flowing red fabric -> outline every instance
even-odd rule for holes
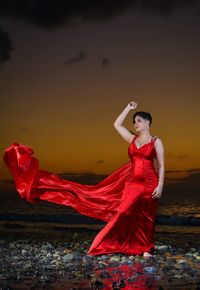
[[[39,161],[31,155],[35,152],[29,147],[22,144],[14,143],[5,149],[4,160],[14,180],[16,189],[21,197],[29,202],[36,204],[41,200],[43,200],[72,207],[81,214],[107,222],[106,226],[101,230],[94,240],[88,252],[89,255],[95,255],[116,252],[131,254],[140,254],[146,251],[151,251],[154,247],[153,239],[154,235],[154,224],[158,206],[158,200],[153,199],[151,195],[158,182],[158,175],[153,165],[153,161],[156,157],[156,152],[154,148],[154,137],[149,143],[145,144],[138,149],[135,144],[136,134],[128,149],[128,154],[131,160],[126,163],[112,173],[103,180],[95,185],[90,185],[82,184],[61,178],[57,175],[44,170],[39,170]]]

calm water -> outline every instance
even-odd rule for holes
[[[0,232],[18,232],[23,231],[42,232],[63,231],[67,232],[73,229],[79,231],[97,231],[103,227],[104,223],[100,221],[86,217],[75,212],[72,208],[43,201],[36,206],[29,203],[22,199],[17,195],[13,195],[9,200],[4,197],[1,204],[0,215]],[[163,203],[161,200],[156,223],[156,227],[159,232],[180,233],[192,233],[200,234],[200,202],[179,202]]]
[[[48,215],[51,209],[51,215],[60,215],[72,213],[77,214],[72,208],[47,202],[42,201],[36,206],[29,203],[19,197],[17,193],[12,195],[8,200],[5,195],[1,199],[0,214],[12,213],[25,214],[43,214]],[[161,199],[158,212],[159,215],[173,215],[189,217],[190,216],[200,218],[200,201],[192,201],[186,200],[185,202],[181,201],[169,202],[163,202]]]

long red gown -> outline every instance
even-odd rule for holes
[[[88,252],[89,255],[96,255],[110,253],[122,253],[139,255],[147,251],[152,253],[154,249],[154,227],[159,203],[158,199],[153,199],[151,195],[158,183],[158,175],[154,166],[154,159],[156,159],[156,152],[154,146],[154,142],[157,137],[152,137],[151,142],[145,144],[138,148],[136,147],[135,140],[138,136],[136,134],[128,149],[128,153],[130,160],[100,182],[95,185],[87,185],[60,178],[58,175],[39,169],[39,161],[32,156],[33,150],[29,147],[25,145],[17,143],[13,143],[6,149],[3,157],[10,173],[14,179],[16,189],[21,197],[29,202],[36,204],[41,200],[43,200],[72,207],[81,214],[107,222],[106,226],[101,230],[95,238]]]

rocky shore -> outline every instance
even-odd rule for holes
[[[141,256],[129,256],[122,254],[117,254],[102,255],[94,257],[87,255],[87,251],[91,243],[91,238],[80,237],[78,234],[73,234],[72,238],[64,241],[44,239],[40,240],[26,239],[0,239],[0,280],[1,290],[18,289],[30,290],[37,289],[116,289],[139,289],[143,290],[148,289],[200,289],[200,247],[173,247],[169,244],[157,242],[154,256],[150,258],[145,258]]]

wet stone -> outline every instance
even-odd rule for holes
[[[24,248],[21,252],[22,255],[26,255],[27,253],[27,252]]]
[[[120,256],[114,256],[110,258],[110,261],[115,262],[119,262],[121,260]]]
[[[108,260],[108,255],[101,255],[100,258],[102,260]]]
[[[159,251],[167,251],[169,249],[168,245],[160,245],[162,246],[158,246],[156,249]]]
[[[74,260],[75,259],[75,255],[73,254],[67,254],[63,256],[62,259],[64,262],[69,262]]]
[[[180,264],[186,264],[187,262],[188,261],[182,259],[177,262]]]

